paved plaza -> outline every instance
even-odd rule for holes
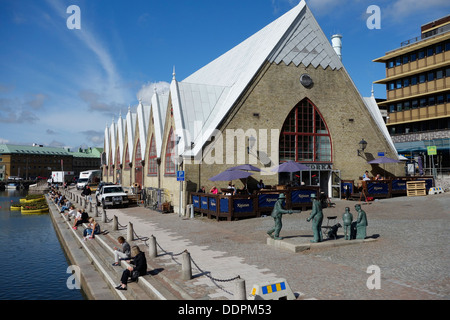
[[[286,279],[292,290],[298,294],[300,299],[420,299],[429,300],[450,298],[450,280],[449,273],[450,193],[420,197],[400,197],[379,200],[361,204],[368,217],[367,234],[373,241],[343,246],[312,246],[310,250],[294,253],[275,246],[268,245],[266,231],[272,227],[274,222],[270,216],[229,222],[197,216],[193,219],[173,213],[164,214],[141,207],[107,210],[108,217],[117,216],[120,224],[125,225],[131,222],[137,235],[141,237],[155,236],[158,244],[158,257],[150,263],[162,269],[164,274],[186,290],[194,299],[233,299],[234,281],[226,281],[239,276],[246,281],[246,289],[249,294],[254,284],[281,278]],[[311,214],[310,210],[283,217],[282,239],[308,243],[312,238],[311,224],[305,220]],[[337,200],[334,207],[324,209],[324,216],[338,216],[337,222],[342,223],[342,215],[347,205],[356,220],[355,201]],[[180,280],[181,256],[175,255],[188,249],[193,262],[193,280],[187,281]],[[368,266],[378,266],[380,273],[380,288],[370,290],[367,286],[368,279],[375,274],[368,272]],[[128,230],[123,229],[124,236]]]

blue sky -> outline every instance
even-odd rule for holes
[[[153,92],[153,85],[163,90],[171,80],[174,65],[177,79],[182,80],[197,70],[244,40],[298,4],[299,0],[165,0],[0,0],[0,143],[23,144],[38,144],[73,148],[103,145],[104,130],[121,111],[124,116],[129,106],[136,107],[139,97],[145,101]],[[401,42],[420,35],[420,25],[450,14],[450,2],[446,0],[372,0],[306,0],[328,39],[337,32],[343,35],[343,63],[361,94],[368,97],[371,93],[372,82],[385,77],[384,65],[371,61],[400,46]],[[71,15],[66,12],[69,5],[77,5],[81,12],[81,29],[68,30],[66,22]],[[369,29],[365,23],[371,15],[366,12],[369,5],[377,5],[381,11],[380,29]],[[375,85],[375,97],[385,98],[385,86]]]

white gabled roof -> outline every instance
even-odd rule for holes
[[[154,95],[152,97],[152,102],[151,106],[153,113],[153,119],[156,148],[157,153],[157,157],[160,158],[161,156],[162,143],[163,139],[165,120],[168,105],[169,97],[169,93],[159,94],[155,91]]]
[[[128,141],[128,151],[130,159],[128,160],[132,161],[133,157],[134,139],[135,134],[136,114],[131,112],[131,108],[129,108],[128,111],[126,118],[126,132]]]
[[[393,141],[389,133],[386,125],[382,117],[381,112],[375,99],[373,95],[370,97],[363,97],[363,100],[366,106],[372,117],[383,134],[384,137],[388,143],[392,150],[398,158],[398,154]]]
[[[109,164],[110,142],[109,128],[106,124],[106,126],[104,134],[105,137],[104,142],[104,149],[106,156],[106,163]]]
[[[141,155],[145,155],[146,148],[146,144],[148,129],[148,125],[150,114],[150,110],[151,106],[145,105],[140,101],[136,111],[136,115],[139,127],[139,138],[141,150]]]
[[[117,124],[117,135],[118,139],[119,155],[120,159],[118,159],[120,164],[123,164],[123,159],[124,155],[123,154],[125,142],[124,140],[125,136],[125,124],[124,119],[123,119],[121,114],[120,113],[119,118]],[[117,160],[116,158],[116,162],[117,164]]]
[[[116,126],[114,118],[110,127],[110,144],[112,161],[110,162],[113,164],[115,164],[116,148],[116,133],[117,135],[116,129],[117,131]]]
[[[308,7],[305,5],[297,19],[298,20],[288,32],[285,37],[269,59],[269,61],[278,64],[283,62],[287,65],[294,63],[297,67],[301,63],[307,68],[310,64],[315,68],[320,66],[324,69],[329,67],[333,70],[342,68],[344,66],[314,17]]]
[[[176,122],[177,134],[181,136],[179,147],[179,154],[195,156],[200,152],[204,144],[210,137],[213,130],[217,128],[231,109],[234,104],[260,69],[266,62],[303,64],[306,66],[313,65],[316,69],[319,65],[323,68],[341,69],[343,65],[304,1],[302,0],[297,6],[261,30],[221,56],[182,81],[173,80],[171,86],[171,94],[174,107],[174,115]],[[202,124],[200,129],[194,132],[196,122]],[[191,151],[189,146],[194,142],[194,147]]]

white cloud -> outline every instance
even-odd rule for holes
[[[158,94],[163,94],[169,92],[170,88],[170,84],[168,82],[160,81],[161,82],[153,83],[148,83],[143,85],[137,94],[137,96],[138,100],[142,100],[142,102],[147,104],[151,104],[151,99],[155,92],[155,87]]]
[[[441,11],[443,17],[445,14],[446,8],[450,8],[450,2],[447,0],[429,0],[425,1],[409,0],[397,0],[385,7],[386,17],[397,20],[402,20],[409,17],[413,15],[422,13],[428,10],[433,9]]]
[[[95,85],[95,92],[101,92],[103,96],[107,96],[109,100],[120,102],[124,101],[126,94],[122,89],[123,81],[118,71],[113,58],[106,45],[92,32],[93,28],[86,23],[83,19],[83,7],[81,7],[81,18],[82,20],[81,29],[77,30],[73,30],[72,34],[78,38],[96,57],[104,73],[89,84],[87,84],[92,91]],[[69,18],[66,12],[67,7],[56,0],[47,0],[47,2],[61,18],[65,19]],[[86,79],[93,79],[92,74]]]

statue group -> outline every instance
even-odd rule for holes
[[[366,229],[368,225],[367,216],[364,210],[362,210],[360,204],[356,204],[355,209],[358,213],[356,221],[353,221],[353,217],[349,207],[346,207],[343,216],[342,215],[344,230],[344,240],[359,239],[366,239]],[[323,215],[321,202],[317,198],[316,194],[311,194],[312,204],[312,210],[310,215],[307,219],[308,222],[312,221],[313,240],[310,241],[313,243],[323,242],[322,229]],[[285,196],[282,192],[277,200],[271,214],[274,219],[274,227],[267,231],[268,235],[277,240],[283,239],[279,236],[282,228],[282,214],[291,214],[295,211],[283,209],[283,201],[285,200]]]

